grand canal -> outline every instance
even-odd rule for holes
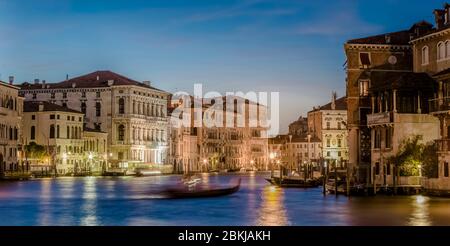
[[[130,177],[121,177],[117,178],[99,177],[44,179],[21,182],[0,182],[0,225],[450,225],[450,199],[425,197],[425,196],[405,196],[389,197],[385,196],[365,197],[323,196],[320,189],[280,189],[269,185],[261,174],[247,175],[202,175],[203,181],[213,185],[223,185],[232,184],[242,177],[241,191],[229,196],[216,198],[175,200],[166,199],[156,194],[165,187],[179,181],[180,176]]]

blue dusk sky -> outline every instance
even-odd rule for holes
[[[193,0],[189,1],[173,0],[146,1],[142,0],[0,0],[0,79],[6,81],[9,75],[15,75],[16,82],[31,81],[36,78],[57,82],[65,79],[66,74],[72,77],[98,70],[111,70],[138,80],[151,80],[156,87],[172,92],[181,90],[191,92],[195,83],[203,83],[205,91],[279,91],[281,99],[281,131],[286,131],[289,123],[318,105],[328,103],[333,89],[341,96],[345,94],[345,59],[343,45],[346,40],[381,33],[407,29],[415,22],[422,20],[433,21],[432,10],[442,7],[444,1],[424,0],[407,1],[393,0],[361,1],[281,0]]]

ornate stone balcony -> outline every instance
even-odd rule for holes
[[[437,98],[429,100],[429,107],[430,113],[434,114],[438,114],[440,112],[445,113],[448,111],[450,111],[450,97],[445,97],[441,98]]]
[[[391,112],[381,112],[383,113],[368,114],[367,117],[367,122],[368,126],[382,125],[392,123],[393,121],[393,113]]]

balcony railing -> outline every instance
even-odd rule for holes
[[[392,122],[392,113],[390,112],[381,112],[383,113],[368,114],[367,117],[367,124],[370,125],[380,125],[390,123]]]
[[[450,139],[437,139],[439,140],[435,140],[436,144],[437,144],[438,152],[449,152],[450,150]]]
[[[442,98],[438,98],[429,100],[429,104],[430,112],[436,112],[445,111],[449,111],[450,109],[450,97],[446,97]]]

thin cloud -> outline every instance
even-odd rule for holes
[[[187,17],[184,21],[188,23],[203,22],[217,20],[247,16],[266,16],[264,17],[277,16],[292,15],[298,12],[297,10],[292,8],[283,8],[261,9],[253,9],[251,8],[260,3],[267,2],[266,0],[246,0],[248,1],[243,1],[230,7],[219,9],[221,10],[210,11],[202,13],[198,13]]]
[[[360,18],[355,14],[346,12],[348,13],[341,12],[341,13],[333,15],[328,15],[319,19],[308,22],[303,23],[295,27],[292,33],[300,35],[318,35],[327,36],[338,35],[361,34],[367,34],[371,33],[380,32],[383,28],[382,26],[366,22]]]

